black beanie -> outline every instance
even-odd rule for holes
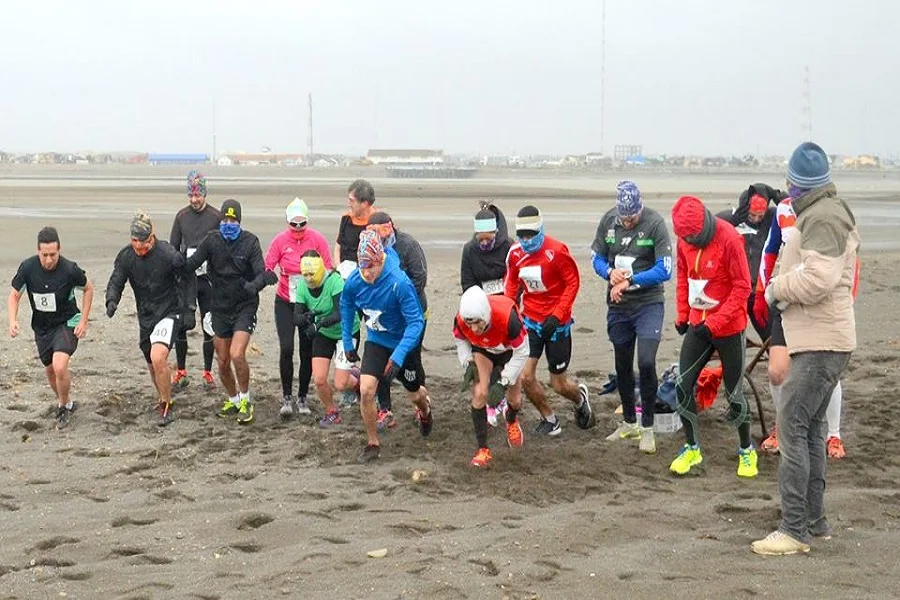
[[[236,199],[228,199],[223,202],[221,209],[221,214],[223,218],[235,218],[240,224],[241,220],[241,205]]]

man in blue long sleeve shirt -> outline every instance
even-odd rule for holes
[[[393,253],[387,255],[376,232],[368,230],[361,233],[357,256],[358,269],[351,274],[345,283],[340,304],[342,320],[342,341],[347,358],[352,362],[360,359],[354,348],[351,328],[356,310],[361,311],[367,332],[361,364],[360,388],[361,412],[369,440],[359,457],[361,462],[373,460],[380,455],[380,443],[377,431],[377,409],[375,397],[379,381],[391,382],[395,378],[399,379],[416,408],[416,419],[422,436],[429,436],[432,426],[432,417],[430,401],[424,386],[425,374],[421,359],[421,340],[424,329],[424,316],[415,288],[409,278],[400,268],[399,261]]]
[[[614,347],[617,381],[623,412],[623,422],[607,439],[640,439],[640,451],[655,454],[656,448],[653,430],[657,387],[656,356],[664,320],[664,283],[670,279],[672,271],[672,249],[665,221],[659,213],[643,206],[640,190],[632,181],[622,181],[617,185],[617,205],[602,217],[592,247],[592,261],[595,272],[609,283],[607,294],[607,332]],[[635,344],[637,345],[641,398],[641,426],[636,423],[634,363]]]

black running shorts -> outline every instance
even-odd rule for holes
[[[212,312],[212,326],[215,336],[222,338],[232,338],[235,331],[243,331],[251,334],[254,332],[257,322],[257,312],[258,306],[255,302],[238,307],[235,311],[228,313],[222,313]]]
[[[141,327],[139,333],[139,346],[147,363],[151,363],[150,352],[153,344],[161,344],[170,349],[172,348],[178,332],[181,331],[181,319],[180,315],[168,315],[162,319],[152,328],[145,328]]]
[[[397,378],[408,392],[416,392],[425,382],[425,374],[421,359],[421,346],[417,346],[408,355],[398,374]],[[364,350],[362,357],[361,372],[364,375],[370,375],[381,379],[393,350],[366,340]]]
[[[53,354],[57,352],[73,355],[78,346],[78,339],[74,333],[74,329],[64,324],[51,330],[41,333],[35,332],[35,340],[40,361],[44,366],[48,366],[52,364]]]

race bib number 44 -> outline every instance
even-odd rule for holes
[[[56,301],[56,297],[55,293],[45,293],[41,294],[37,293],[33,293],[32,295],[34,302],[35,310],[42,312],[56,312],[57,308]]]

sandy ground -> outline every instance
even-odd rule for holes
[[[19,319],[26,333],[0,344],[0,598],[415,598],[722,597],[879,598],[900,595],[897,547],[900,524],[899,386],[893,379],[900,353],[900,319],[896,312],[900,182],[891,178],[848,177],[837,182],[858,211],[864,242],[862,291],[857,314],[860,344],[846,377],[843,433],[849,457],[829,463],[828,514],[838,534],[805,556],[768,559],[751,554],[748,543],[775,528],[779,517],[775,457],[761,457],[759,479],[746,482],[735,477],[737,433],[720,419],[719,404],[701,417],[705,461],[697,475],[676,479],[666,469],[683,440],[681,433],[659,436],[659,455],[642,456],[635,445],[603,441],[615,425],[616,397],[595,395],[613,366],[600,281],[590,271],[588,249],[599,215],[609,207],[617,174],[591,179],[479,180],[457,183],[377,181],[378,203],[427,247],[432,313],[424,354],[436,421],[431,438],[420,438],[401,388],[394,390],[398,427],[383,437],[382,457],[375,465],[359,466],[354,460],[364,440],[358,411],[347,411],[340,429],[321,431],[312,418],[282,424],[276,415],[280,394],[271,287],[264,292],[250,358],[257,420],[246,428],[213,415],[222,397],[193,385],[177,396],[177,422],[165,429],[156,428],[150,410],[155,399],[137,344],[137,325],[130,291],[114,321],[103,315],[102,296],[116,251],[128,242],[128,217],[138,207],[148,208],[165,238],[175,211],[184,203],[182,173],[134,179],[79,180],[11,179],[8,170],[0,181],[3,240],[0,269],[9,278],[20,261],[34,251],[35,232],[46,223],[59,227],[64,255],[80,263],[98,287],[92,323],[73,360],[74,396],[82,405],[65,432],[53,429],[53,400],[36,357],[25,303]],[[499,430],[492,432],[494,467],[482,472],[467,467],[475,442],[449,325],[457,304],[459,251],[469,234],[477,197],[494,196],[510,217],[525,202],[535,202],[546,214],[548,233],[569,243],[582,268],[572,371],[593,390],[598,427],[586,432],[575,427],[568,401],[550,396],[563,420],[564,433],[553,440],[530,435],[538,416],[525,409],[526,447],[511,452]],[[244,225],[267,244],[281,226],[284,205],[297,194],[308,200],[313,225],[333,239],[348,180],[324,175],[306,180],[255,181],[248,169],[239,178],[210,180],[211,202],[235,195],[245,203]],[[724,208],[753,176],[655,176],[647,183],[651,205],[667,212],[674,198],[687,191],[703,190],[714,209]],[[659,353],[660,371],[677,357],[677,334],[669,327]],[[201,362],[196,334],[188,361],[196,382]],[[766,383],[764,364],[753,376],[762,389]],[[384,548],[385,558],[368,558],[366,552]]]

